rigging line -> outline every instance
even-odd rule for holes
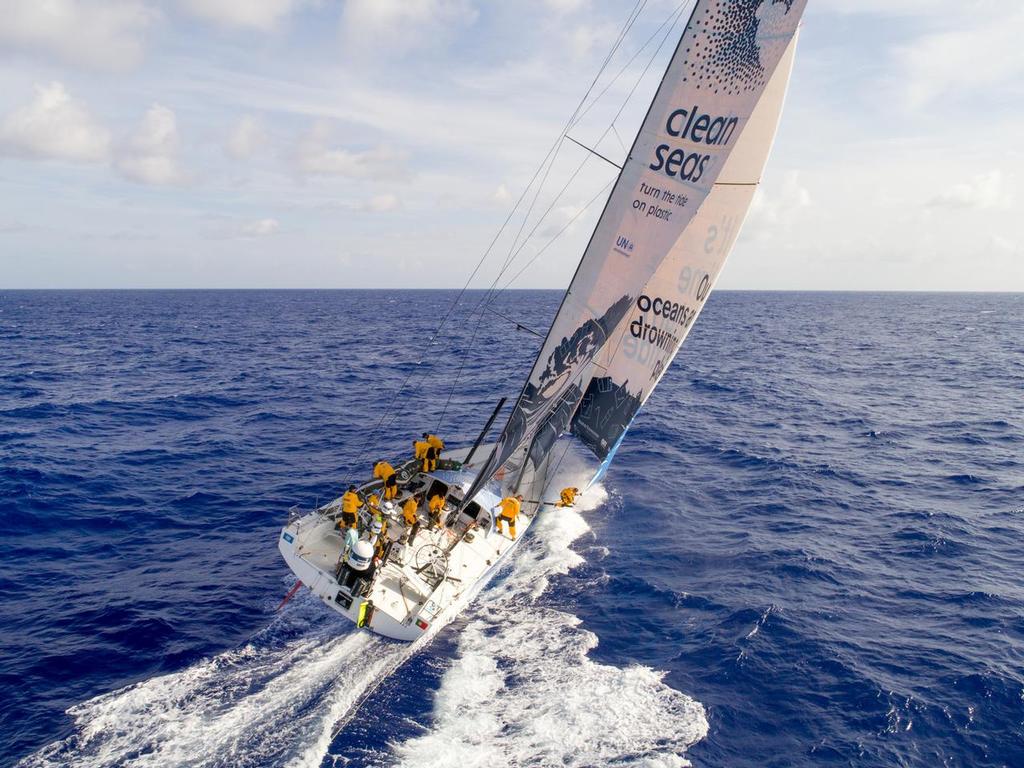
[[[508,285],[520,276],[523,271],[541,256],[545,250],[557,240],[588,209],[610,188],[615,181],[609,181],[593,198],[548,241],[527,265],[502,288],[497,293],[507,290]],[[487,309],[500,317],[504,317],[511,322],[515,322],[494,310],[490,308],[490,304],[484,305],[487,300],[486,295],[471,313],[470,318],[479,308],[481,317],[476,326],[470,344],[470,349],[482,321],[483,310]],[[463,356],[460,365],[459,371],[456,377],[456,381],[461,377],[467,356]],[[448,408],[454,389],[454,384],[442,413],[442,420]],[[522,327],[537,336],[543,338],[543,335],[516,323],[517,327]],[[440,430],[441,420],[439,420],[436,430]]]
[[[638,0],[611,49],[606,56],[602,64],[587,90],[567,122],[555,144],[553,156],[547,168],[513,241],[507,258],[501,269],[489,288],[481,304],[487,299],[505,272],[539,225],[539,220],[520,248],[516,248],[520,236],[553,167],[559,151],[564,141],[565,134],[580,111],[630,30],[642,12],[648,0]],[[465,360],[463,355],[463,361],[453,382],[438,424],[439,429],[451,401],[454,390],[460,379],[464,368]],[[483,319],[482,309],[470,342],[470,349],[475,341],[478,331]],[[524,191],[524,196],[529,188]]]
[[[600,79],[615,53],[639,16],[646,4],[647,0],[638,0],[612,48],[609,52],[587,90],[575,109],[567,124],[566,131],[574,119],[577,123],[591,109],[628,68],[657,35],[660,31],[672,18],[675,13],[679,13],[684,4],[661,23],[657,29],[629,60],[625,65],[583,111],[581,115],[580,111]],[[543,187],[548,174],[553,166],[555,159],[551,157],[553,152],[556,157],[563,141],[564,131],[563,135],[558,138],[549,150],[541,164],[519,197],[517,201],[487,248],[465,284],[434,332],[427,345],[428,349],[432,346],[446,323],[460,302],[473,278],[477,273],[512,218],[543,169],[547,166],[547,170],[538,190]],[[425,371],[417,371],[418,367],[424,362],[424,358],[419,359],[413,367],[391,399],[388,406],[384,411],[381,418],[371,434],[370,439],[364,444],[367,446],[371,445],[385,422],[388,411],[404,390],[413,376],[417,374],[424,375]],[[492,283],[481,302],[487,301],[501,277],[510,265],[510,260],[514,260],[540,224],[539,220],[526,240],[519,249],[512,252],[499,273]],[[446,405],[442,413],[442,420],[452,396],[450,391]],[[529,216],[530,211],[532,211],[533,203],[531,203],[530,209],[524,218],[524,225]],[[398,414],[394,413],[388,424],[393,423]],[[541,221],[550,211],[553,205],[541,216]],[[650,66],[650,62],[641,76],[642,80]],[[508,283],[506,286],[498,291],[499,294],[508,288]],[[483,316],[482,312],[477,324],[478,328]],[[534,263],[539,256],[538,253],[530,263]],[[548,244],[561,235],[560,231]],[[476,333],[475,329],[471,343],[475,341]],[[451,346],[451,341],[445,348],[446,352]],[[674,28],[677,19],[670,25]],[[453,389],[458,380],[458,376],[453,384]],[[659,45],[658,50],[663,46],[664,41]],[[635,90],[636,84],[630,94],[630,97]],[[475,310],[470,312],[471,319]],[[537,195],[536,194],[533,202],[535,203]],[[520,233],[524,227],[520,226]],[[559,197],[564,193],[564,188]],[[618,113],[621,114],[622,108]],[[547,161],[551,158],[550,163]],[[521,269],[518,274],[522,273]]]
[[[677,8],[667,17],[661,23],[647,40],[632,56],[613,78],[607,83],[603,89],[580,114],[576,121],[571,127],[575,127],[600,100],[629,67],[658,35],[664,26],[671,21],[673,27],[678,21],[677,17],[674,21],[672,17],[682,16],[685,8],[691,1],[695,4],[696,0],[683,0]]]
[[[600,79],[615,53],[646,4],[647,0],[638,0],[631,12],[614,45],[605,58],[584,95],[580,100],[559,136],[552,146],[490,243],[453,303],[438,325],[426,346],[429,349],[460,302],[468,287],[520,206],[543,169],[547,166],[547,170],[532,203],[523,220],[525,224],[564,140],[565,131],[578,114]],[[417,361],[413,368],[393,395],[366,443],[367,446],[371,445],[384,424],[387,414],[416,372],[416,368],[424,361],[425,357]],[[508,264],[506,259],[506,264],[492,284],[490,291],[500,278]],[[513,248],[523,228],[522,224],[513,243]]]
[[[614,126],[615,122],[622,114],[660,52],[671,35],[678,20],[678,17],[668,29],[638,78],[609,125],[598,139],[597,144],[601,143]],[[516,254],[516,258],[532,237],[546,216],[551,211],[582,169],[589,157],[585,156],[583,160],[558,194],[553,200],[518,250]],[[500,278],[505,270],[503,269],[496,280]]]
[[[498,312],[491,307],[487,307],[488,311],[497,316],[513,324],[517,330],[522,330],[539,337],[543,337],[543,335],[535,330],[526,326],[521,323]]]
[[[617,38],[587,90],[563,128],[562,134],[556,140],[555,144],[549,152],[548,157],[554,151],[555,155],[548,164],[547,157],[520,199],[525,196],[541,169],[547,164],[547,169],[539,185],[510,250],[509,256],[487,290],[489,294],[498,283],[512,260],[517,256],[522,247],[516,248],[516,243],[553,167],[569,126],[577,116],[590,93],[591,93],[616,52],[621,45],[629,31],[635,23],[646,4],[648,0],[638,0]],[[536,229],[540,222],[538,222],[531,231],[531,235]],[[548,209],[542,216],[541,221],[550,209],[550,205]],[[641,49],[647,47],[648,41]]]
[[[637,0],[637,3],[604,60],[598,74],[588,91],[581,100],[563,128],[561,135],[557,141],[557,149],[540,183],[537,188],[529,207],[511,244],[508,257],[502,271],[514,257],[519,239],[542,191],[564,141],[565,135],[585,103],[588,96],[621,45],[629,31],[639,17],[648,0]]]
[[[618,333],[618,339],[614,349],[610,355],[609,360],[613,358],[618,352],[624,342],[626,335],[626,327],[622,326],[621,330]],[[613,335],[607,339],[605,343],[606,345],[610,344],[615,337],[613,330]],[[641,386],[640,394],[643,395],[643,389]],[[680,340],[680,345],[682,343]],[[685,338],[685,332],[684,335]]]
[[[609,126],[598,140],[598,143],[603,140],[611,128],[613,128],[615,122],[625,109],[637,89],[672,33],[679,19],[677,18],[671,25],[665,33],[661,41],[633,86]],[[586,162],[590,157],[585,155],[584,159],[556,197],[551,203],[541,220],[549,213],[574,180]],[[526,266],[517,273],[513,281],[509,281],[505,286],[496,292],[498,296],[507,289],[515,279],[524,272]],[[539,221],[516,254],[516,257],[522,251],[526,244],[536,231],[540,223]],[[525,265],[528,266],[536,261],[540,254],[540,251]],[[552,243],[554,238],[544,246],[544,250]],[[557,237],[562,233],[560,232],[554,237]]]
[[[621,171],[623,167],[619,165],[605,156],[588,147],[570,136],[567,135],[566,138],[596,156],[610,164]]]
[[[564,225],[562,229],[558,232],[534,255],[532,259],[528,262],[501,288],[496,292],[496,296],[508,290],[509,286],[522,275],[524,271],[528,268],[566,231],[599,199],[605,194],[614,183],[614,180],[607,183],[577,214]]]
[[[613,123],[612,130],[615,136],[618,141],[624,152],[628,154],[628,149],[625,144]]]

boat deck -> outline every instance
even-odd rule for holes
[[[387,540],[395,542],[385,562],[379,565],[369,589],[357,592],[339,582],[339,567],[344,551],[344,531],[339,530],[336,522],[340,517],[340,498],[290,524],[284,531],[293,531],[294,545],[292,552],[305,566],[300,578],[336,610],[357,619],[360,604],[372,601],[374,615],[388,625],[410,627],[415,619],[421,629],[479,583],[481,578],[515,544],[508,536],[491,530],[491,512],[475,502],[456,516],[455,510],[466,476],[463,472],[448,470],[425,473],[407,465],[401,469],[400,492],[391,505],[382,505],[382,515],[387,523],[385,534]],[[400,510],[403,503],[414,494],[423,492],[425,500],[437,492],[451,496],[440,518],[449,525],[432,529],[423,503],[419,511],[420,525],[412,544],[403,546],[399,542],[409,529]],[[379,480],[358,488],[359,494],[381,493]],[[496,504],[497,498],[486,492],[475,497],[485,506]],[[530,524],[530,515],[522,514],[517,532],[520,536]],[[369,514],[364,509],[362,524],[369,524]]]

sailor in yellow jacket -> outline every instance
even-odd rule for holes
[[[516,535],[516,520],[521,511],[521,505],[524,498],[520,495],[505,497],[493,510],[500,512],[495,524],[496,531],[500,536],[502,533],[502,522],[507,523],[511,539],[515,541]]]
[[[580,492],[578,488],[574,487],[570,487],[568,488],[564,488],[560,493],[560,502],[554,505],[557,507],[570,507],[574,506],[574,502],[576,497]]]
[[[374,466],[373,473],[373,477],[382,480],[384,485],[383,492],[383,496],[384,500],[392,500],[396,497],[398,490],[397,479],[397,475],[394,469],[390,463],[384,460],[378,460]]]
[[[437,461],[441,456],[441,454],[445,447],[444,441],[435,434],[423,433],[422,438],[425,441],[430,445],[433,450],[433,453],[431,471],[435,470]]]
[[[363,504],[356,492],[356,485],[350,485],[342,498],[342,523],[344,527],[354,529],[358,527],[358,513],[359,509]]]
[[[431,528],[443,527],[443,522],[441,518],[445,503],[444,497],[440,494],[436,494],[428,501],[428,507],[430,515],[431,524]]]
[[[406,543],[410,548],[420,527],[420,522],[417,515],[419,504],[422,500],[422,495],[417,494],[406,500],[402,507],[402,512],[406,526],[408,539]]]
[[[431,445],[425,441],[413,441],[414,455],[415,459],[422,462],[421,468],[423,472],[427,472],[431,471],[431,460],[428,455],[432,450]]]

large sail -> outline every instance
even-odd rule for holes
[[[622,360],[626,346],[623,332],[646,287],[687,238],[687,229],[715,187],[732,153],[747,132],[755,109],[793,40],[806,0],[698,0],[621,172],[523,390],[494,449],[466,496],[468,500],[505,465],[525,467],[527,460],[540,463],[553,441],[567,429],[593,379],[603,376],[615,382],[606,365]],[[699,301],[685,306],[687,328],[710,290],[711,272],[705,269],[709,279],[699,287]],[[646,395],[641,391],[634,413]]]
[[[781,114],[796,47],[795,35],[751,116],[748,125],[703,205],[631,307],[630,312],[595,358],[590,377],[572,424],[573,433],[607,464],[637,411],[644,404],[672,361],[705,304],[737,237],[766,165]]]

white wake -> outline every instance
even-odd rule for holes
[[[708,725],[701,705],[662,682],[662,674],[641,666],[622,669],[594,662],[586,655],[598,642],[573,615],[537,604],[552,575],[564,574],[583,561],[570,545],[589,530],[583,513],[605,501],[600,487],[589,490],[577,510],[549,510],[536,522],[511,564],[466,612],[467,624],[457,639],[457,652],[435,695],[431,728],[423,735],[395,745],[382,761],[408,767],[536,765],[581,766],[606,765],[685,766],[685,748],[706,736]],[[333,615],[306,593],[243,647],[205,660],[177,673],[156,677],[74,706],[69,712],[74,720],[74,734],[23,760],[19,768],[46,768],[71,765],[89,768],[188,766],[198,768],[277,766],[316,768],[328,754],[334,725],[352,715],[366,694],[421,647],[389,642],[351,629],[351,624]],[[579,482],[570,471],[563,471],[557,485]],[[334,755],[336,763],[348,764],[343,755]]]
[[[319,766],[328,749],[334,724],[345,717],[367,691],[416,651],[414,647],[388,642],[349,628],[353,625],[329,613],[308,593],[296,599],[288,611],[241,648],[205,660],[177,673],[156,677],[71,707],[75,730],[69,738],[50,745],[20,763],[20,768],[38,768],[74,765],[88,768],[194,766],[198,768],[261,766]]]
[[[581,628],[578,617],[536,603],[552,575],[564,574],[583,561],[570,545],[590,530],[584,515],[606,501],[605,491],[598,486],[587,492],[577,509],[550,509],[534,525],[505,578],[484,591],[467,613],[470,621],[458,639],[458,653],[436,693],[432,727],[423,735],[392,747],[398,764],[412,768],[451,766],[462,768],[509,766],[683,766],[685,748],[706,736],[708,725],[702,705],[662,682],[663,674],[641,666],[618,668],[593,662],[586,654],[597,645],[596,635]],[[582,468],[578,477],[563,469],[555,486],[581,484]]]

